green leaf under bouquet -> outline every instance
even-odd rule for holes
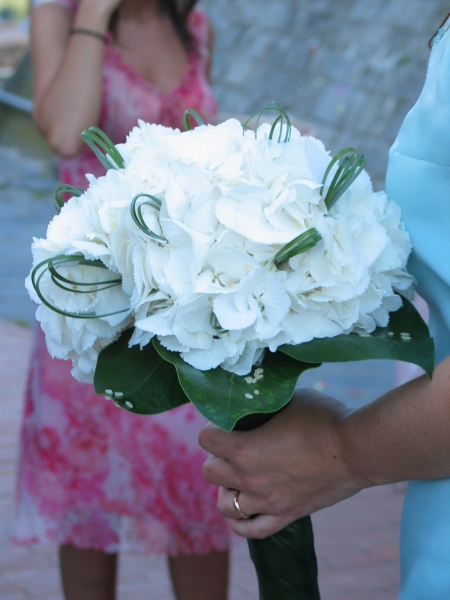
[[[101,354],[95,374],[95,390],[99,393],[113,399],[116,403],[130,411],[139,414],[157,414],[179,406],[189,401],[178,381],[174,367],[158,354],[153,344],[149,344],[141,350],[138,346],[127,347],[133,330],[127,330],[121,335],[120,339],[106,348]]]
[[[298,378],[304,370],[318,366],[298,361],[280,353],[267,353],[262,365],[254,368],[249,376],[239,376],[219,368],[203,371],[194,368],[183,361],[179,354],[167,350],[155,339],[141,351],[136,347],[128,348],[127,344],[130,334],[127,330],[119,340],[102,351],[98,360],[94,380],[96,392],[113,398],[115,402],[133,412],[143,414],[153,414],[163,412],[190,400],[207,419],[227,431],[231,431],[239,420],[248,415],[273,413],[285,406],[293,396]]]
[[[298,378],[303,371],[313,366],[284,356],[278,352],[273,354],[268,352],[260,367],[254,367],[248,376],[239,376],[219,368],[208,371],[200,371],[185,363],[178,354],[166,350],[157,342],[153,342],[160,356],[174,365],[183,391],[203,416],[226,431],[232,431],[239,420],[249,415],[274,413],[287,404],[293,395]]]
[[[348,335],[342,334],[333,338],[316,338],[309,342],[295,346],[291,345],[280,346],[279,350],[289,356],[301,361],[307,360],[312,363],[345,362],[379,359],[403,361],[415,364],[420,367],[431,377],[434,366],[434,343],[431,337],[427,326],[411,302],[403,297],[403,305],[399,310],[391,313],[388,327],[380,327],[370,334],[362,334],[352,333]]]
[[[128,347],[131,330],[123,333],[119,340],[109,346],[100,353],[94,379],[96,392],[113,398],[116,403],[133,412],[143,414],[155,414],[169,410],[190,400],[206,418],[226,431],[232,431],[241,418],[255,414],[265,414],[277,412],[287,404],[293,396],[298,378],[305,370],[319,366],[322,362],[346,362],[373,359],[388,359],[405,361],[418,365],[431,375],[434,364],[434,346],[426,325],[417,311],[409,301],[403,298],[403,306],[391,315],[388,328],[378,328],[370,335],[351,334],[313,340],[299,345],[283,345],[275,354],[267,350],[261,365],[253,368],[250,374],[242,377],[219,368],[201,371],[187,364],[178,353],[170,352],[161,345],[156,338],[141,350],[137,346]]]

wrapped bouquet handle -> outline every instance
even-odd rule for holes
[[[320,600],[317,563],[314,545],[314,537],[311,518],[307,516],[297,520],[278,532],[264,539],[248,539],[247,541],[251,558],[255,567],[258,581],[260,600],[272,600],[276,598],[280,600]],[[259,414],[246,416],[236,424],[234,431],[247,431],[262,425],[271,418],[272,414]]]
[[[314,538],[311,518],[307,516],[297,520],[282,530],[262,540],[248,540],[250,555],[256,570],[258,581],[260,600],[272,600],[276,598],[280,600],[319,600],[318,573],[316,556],[314,548]]]

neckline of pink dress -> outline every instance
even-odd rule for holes
[[[143,77],[131,64],[124,60],[120,53],[113,45],[113,36],[111,32],[107,32],[107,41],[106,52],[110,57],[114,57],[116,65],[124,72],[135,82],[150,89],[161,98],[167,101],[173,96],[179,95],[186,87],[195,74],[200,56],[198,41],[194,35],[193,43],[194,47],[188,54],[188,66],[182,80],[178,86],[168,93],[164,92],[154,84]],[[65,6],[75,15],[78,7],[76,0],[56,0],[56,2]],[[190,17],[200,11],[195,9],[191,12]]]
[[[157,86],[143,77],[131,64],[124,60],[120,52],[112,44],[112,33],[107,33],[108,42],[106,48],[107,54],[114,59],[117,66],[124,72],[135,82],[152,90],[154,93],[167,100],[175,95],[178,95],[189,84],[190,80],[195,73],[199,55],[196,40],[193,50],[189,52],[187,56],[188,60],[188,65],[182,80],[174,89],[167,93],[162,90]]]

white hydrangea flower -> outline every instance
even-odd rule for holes
[[[40,290],[46,301],[64,313],[99,315],[91,319],[80,319],[56,313],[42,303],[27,279],[28,291],[40,305],[37,312],[52,356],[73,359],[75,377],[91,380],[99,351],[116,339],[125,328],[135,327],[129,344],[147,345],[155,335],[168,350],[178,352],[187,363],[203,371],[219,367],[243,376],[262,360],[265,350],[274,351],[282,344],[295,344],[355,331],[366,334],[388,323],[390,313],[402,304],[397,291],[407,292],[413,282],[405,267],[412,245],[402,223],[400,209],[382,192],[374,193],[368,174],[364,171],[329,211],[325,205],[322,181],[331,160],[322,143],[293,129],[290,141],[269,140],[270,125],[261,125],[257,132],[244,131],[238,121],[232,119],[218,126],[200,126],[187,133],[141,122],[118,148],[124,159],[124,169],[111,170],[98,179],[89,175],[90,187],[80,198],[72,198],[51,222],[45,240],[35,240],[33,247],[34,265],[51,258],[74,255],[86,258],[86,264],[67,263],[57,268],[67,280],[97,282],[118,279],[122,284],[84,294],[58,288],[48,272],[40,280]],[[277,265],[275,254],[292,240],[314,227],[322,238],[315,246]],[[105,267],[89,266],[89,261],[98,261]],[[134,217],[130,205],[137,195]],[[334,166],[328,180],[337,172]]]

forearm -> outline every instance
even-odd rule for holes
[[[376,485],[405,480],[441,478],[450,476],[450,358],[437,366],[431,381],[426,375],[388,393],[370,405],[352,413],[340,420],[337,425],[337,435],[343,459],[350,472],[367,481],[368,485]]]
[[[69,35],[70,26],[89,29],[104,34],[107,29],[110,11],[91,2],[82,2],[73,24],[66,18],[59,28],[64,30],[55,32],[57,43],[54,54],[61,53],[59,64],[55,66],[53,75],[49,80],[42,76],[43,84],[39,80],[39,76],[46,67],[45,60],[42,50],[43,38],[52,34],[52,22],[42,23],[46,16],[44,13],[34,15],[32,28],[33,53],[37,58],[37,84],[35,90],[35,122],[55,151],[62,155],[74,155],[82,148],[81,131],[98,123],[101,105],[102,81],[102,71],[104,56],[104,43],[98,38],[81,34]],[[55,8],[44,4],[38,11]]]

